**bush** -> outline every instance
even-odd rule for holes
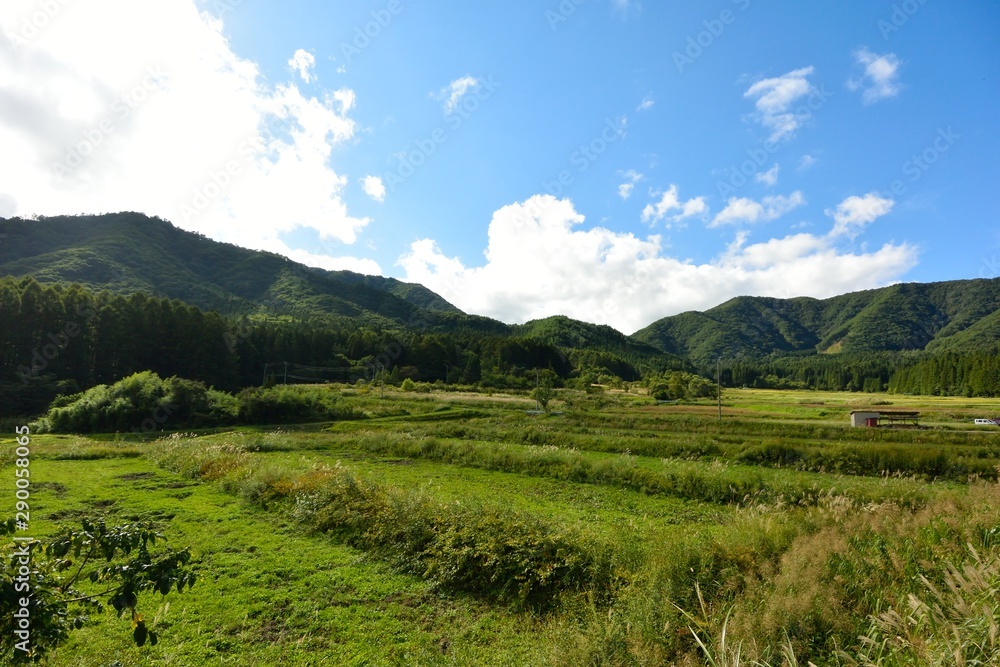
[[[234,399],[224,393],[207,389],[203,383],[174,377],[164,380],[155,373],[146,370],[126,378],[112,385],[99,385],[79,394],[55,400],[47,416],[48,429],[54,432],[112,432],[122,431],[145,432],[162,430],[165,426],[177,427],[214,425],[234,422],[236,412]]]
[[[291,386],[282,385],[269,388],[253,388],[244,390],[238,394],[238,415],[240,423],[259,424],[303,423],[309,422],[330,421],[361,418],[362,414],[347,405],[339,395],[326,388]]]

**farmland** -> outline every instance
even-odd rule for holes
[[[792,652],[802,664],[925,664],[959,650],[969,659],[996,659],[1000,536],[1000,428],[973,427],[972,419],[1000,415],[1000,400],[727,389],[721,421],[713,401],[663,405],[637,393],[560,391],[544,415],[522,394],[375,392],[332,388],[361,418],[323,424],[204,430],[141,439],[117,435],[34,435],[31,467],[33,532],[41,538],[84,516],[105,516],[108,522],[151,520],[173,545],[193,548],[199,582],[192,590],[142,600],[161,637],[157,646],[132,646],[128,623],[110,612],[93,618],[47,659],[50,665],[340,665],[541,665],[790,664]],[[851,429],[851,409],[920,409],[925,429]],[[1,474],[13,480],[14,456],[7,454]],[[864,653],[883,645],[881,659]]]

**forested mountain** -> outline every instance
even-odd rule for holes
[[[132,212],[104,215],[44,217],[36,220],[0,219],[0,275],[31,276],[42,283],[78,283],[95,290],[105,289],[120,294],[144,292],[152,296],[178,299],[203,310],[215,310],[225,315],[261,312],[307,316],[326,315],[375,316],[402,323],[435,318],[434,314],[452,314],[452,324],[495,329],[499,322],[467,315],[427,288],[384,277],[306,267],[277,254],[244,249],[178,229],[161,219]]]
[[[603,366],[619,377],[629,380],[638,379],[638,371],[660,371],[668,369],[685,369],[690,366],[674,354],[667,354],[658,348],[625,335],[609,326],[586,323],[563,316],[555,316],[514,326],[512,330],[516,335],[529,339],[538,340],[567,350],[573,359],[591,366]]]
[[[704,312],[689,312],[662,319],[635,333],[632,337],[704,365],[719,359],[756,359],[791,354],[814,353],[853,355],[914,350],[937,352],[988,348],[996,345],[1000,331],[1000,279],[955,281],[926,284],[900,284],[880,289],[857,292],[822,300],[807,298],[780,299],[757,297],[738,297]]]
[[[0,402],[0,416],[41,411],[54,397],[150,370],[166,378],[174,375],[233,390],[272,381],[291,382],[423,381],[491,388],[531,388],[539,381],[582,388],[642,379],[649,387],[694,370],[714,377],[716,360],[722,358],[722,385],[1000,396],[1000,279],[898,285],[825,299],[738,297],[712,309],[665,318],[629,337],[614,329],[557,316],[516,325],[464,313],[425,287],[386,278],[308,268],[278,255],[242,249],[174,228],[163,220],[132,213],[114,215],[0,220]]]

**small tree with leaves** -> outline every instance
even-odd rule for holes
[[[129,612],[133,639],[138,646],[157,644],[158,638],[137,608],[139,596],[151,590],[165,595],[174,588],[179,592],[194,585],[195,580],[189,549],[150,552],[157,540],[165,540],[149,523],[133,523],[110,527],[102,520],[83,519],[80,529],[67,529],[50,539],[16,542],[3,547],[0,580],[0,648],[16,662],[34,662],[66,640],[73,629],[80,629],[89,619],[88,613],[103,613],[105,599],[120,616]],[[27,603],[30,639],[19,642],[17,613],[25,599]],[[0,524],[0,534],[10,535],[15,532],[14,520]]]
[[[543,384],[535,388],[529,396],[536,401],[545,412],[549,412],[549,403],[555,396],[555,391],[550,387]]]

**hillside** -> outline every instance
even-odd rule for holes
[[[142,293],[174,299],[225,315],[261,313],[287,315],[302,319],[335,317],[381,330],[402,329],[531,339],[566,350],[582,365],[608,369],[625,377],[641,371],[681,367],[686,361],[703,367],[718,358],[747,360],[820,354],[859,354],[921,350],[934,353],[988,349],[1000,339],[1000,279],[897,285],[819,300],[805,297],[789,299],[741,296],[703,312],[689,312],[664,318],[628,337],[614,329],[557,316],[513,326],[489,318],[466,314],[427,288],[391,278],[311,268],[272,253],[247,250],[178,229],[164,220],[132,212],[94,216],[60,216],[34,220],[0,219],[0,275],[31,276],[42,283],[79,283],[91,290],[125,295]]]
[[[36,219],[0,219],[0,232],[6,235],[0,247],[0,275],[31,276],[43,283],[74,282],[89,288],[123,294],[142,292],[161,297],[175,298],[200,308],[231,315],[261,312],[306,316],[331,315],[385,319],[404,325],[418,320],[499,332],[507,328],[499,322],[465,314],[426,287],[379,276],[367,276],[347,271],[326,271],[299,264],[277,254],[244,249],[176,228],[164,220],[135,213],[121,213],[96,216],[61,216]]]
[[[329,271],[308,267],[276,254],[249,250],[178,229],[166,221],[136,213],[122,213],[97,216],[61,216],[34,220],[0,219],[0,233],[6,234],[0,247],[0,275],[31,276],[42,283],[78,283],[96,292],[102,290],[125,295],[142,292],[155,296],[181,300],[198,308],[233,315],[265,312],[303,317],[334,316],[363,319],[376,327],[420,328],[446,332],[469,332],[530,338],[559,347],[605,352],[643,365],[662,366],[665,355],[658,348],[633,340],[614,329],[558,317],[513,327],[489,318],[466,314],[426,287],[380,276],[369,276],[347,271]]]
[[[511,327],[514,334],[529,339],[537,340],[568,350],[577,357],[587,357],[596,365],[604,365],[614,370],[606,361],[602,364],[599,355],[609,355],[626,362],[635,369],[662,370],[669,368],[679,369],[685,367],[684,362],[676,355],[665,353],[657,347],[630,337],[607,325],[597,325],[576,320],[563,316],[554,316]]]
[[[996,344],[1000,330],[1000,279],[955,281],[926,284],[910,283],[847,294],[823,300],[808,298],[781,299],[758,297],[738,297],[704,312],[689,312],[662,319],[633,334],[633,338],[702,364],[718,358],[756,358],[807,353],[863,353],[910,350],[944,351],[987,348]]]

